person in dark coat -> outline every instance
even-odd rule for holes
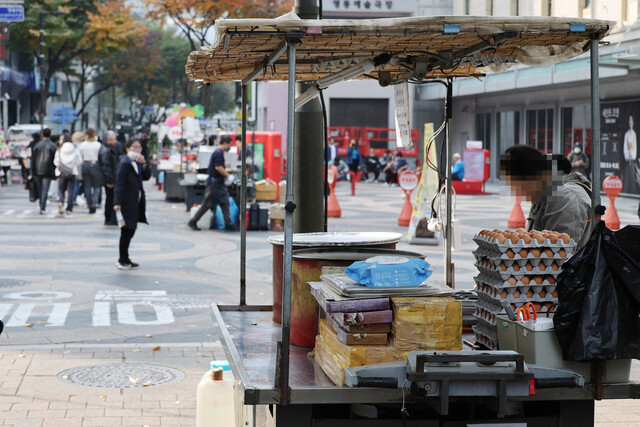
[[[131,138],[124,146],[126,154],[117,166],[114,193],[114,211],[122,213],[124,224],[120,224],[121,230],[119,245],[119,258],[117,264],[118,269],[129,270],[139,268],[139,264],[132,262],[129,256],[129,246],[139,222],[147,223],[145,208],[146,202],[143,181],[150,179],[151,172],[142,153],[142,146],[138,138]]]
[[[31,166],[34,179],[38,190],[40,210],[40,214],[46,214],[46,206],[48,193],[51,182],[55,177],[55,168],[54,160],[57,149],[57,145],[51,141],[51,129],[45,128],[42,133],[43,139],[34,146],[32,152]]]
[[[114,190],[117,166],[120,159],[116,147],[117,142],[115,132],[108,131],[105,137],[105,141],[102,145],[99,152],[99,158],[98,162],[104,178],[105,184],[105,192],[106,198],[105,203],[104,214],[105,218],[104,225],[111,226],[116,226],[117,224],[113,207]]]

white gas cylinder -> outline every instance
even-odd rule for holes
[[[216,361],[211,362],[212,369],[205,373],[198,385],[197,390],[196,417],[196,427],[235,427],[234,396],[234,389],[233,391],[234,379],[232,373],[229,368],[228,362],[220,363]]]

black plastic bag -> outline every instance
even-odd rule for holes
[[[597,225],[588,243],[563,265],[563,270],[557,280],[558,298],[559,302],[554,318],[555,331],[562,349],[564,359],[570,361],[587,361],[640,358],[640,226],[628,226],[616,232],[607,229],[602,220]]]

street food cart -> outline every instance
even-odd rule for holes
[[[236,306],[213,306],[213,318],[238,385],[239,397],[245,405],[268,405],[268,412],[278,426],[466,425],[471,422],[490,424],[507,422],[511,425],[593,425],[594,399],[599,398],[636,398],[640,396],[640,383],[603,384],[598,379],[582,386],[552,374],[548,381],[549,388],[528,389],[523,395],[521,386],[531,387],[533,378],[542,379],[544,373],[525,369],[518,353],[464,352],[457,354],[412,354],[408,361],[385,367],[384,378],[397,375],[403,385],[389,388],[385,381],[366,381],[359,387],[335,386],[308,355],[308,350],[290,346],[294,199],[292,186],[287,184],[281,326],[272,321],[271,306],[250,306],[246,304],[246,244],[243,223],[241,238],[240,304]],[[185,70],[190,79],[206,84],[232,80],[241,81],[243,89],[254,80],[288,80],[288,121],[287,152],[293,153],[294,139],[294,107],[312,98],[331,84],[352,79],[376,79],[383,87],[408,82],[418,84],[440,84],[446,87],[444,156],[447,160],[446,171],[450,174],[453,79],[457,77],[481,77],[489,72],[498,72],[516,64],[539,65],[559,62],[591,51],[594,152],[593,164],[599,164],[598,44],[611,30],[615,23],[599,20],[544,17],[420,17],[366,20],[301,20],[294,13],[275,19],[218,20],[215,25],[215,39],[212,45],[190,54]],[[454,273],[451,261],[451,180],[447,178],[445,229],[445,283],[451,287]],[[316,85],[296,99],[294,83],[300,81],[316,81]],[[293,183],[293,173],[298,173],[291,157],[287,160],[287,183]],[[242,188],[246,185],[246,160],[242,149]],[[493,367],[485,371],[458,369],[469,365]],[[424,366],[429,363],[439,365],[442,369],[425,373]],[[245,220],[245,191],[241,196],[241,222]],[[499,370],[503,362],[515,368],[507,372]],[[594,167],[593,182],[599,182],[599,171]],[[243,90],[243,111],[246,112],[246,90]],[[594,206],[601,201],[596,191]],[[246,134],[246,117],[242,131]]]

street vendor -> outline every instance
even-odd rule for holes
[[[569,234],[577,244],[577,249],[583,248],[595,228],[594,215],[591,205],[592,191],[590,182],[580,173],[572,172],[571,164],[564,156],[555,154],[546,155],[529,146],[520,145],[509,148],[501,157],[500,164],[501,175],[516,194],[533,203],[527,221],[527,230],[549,230]]]

